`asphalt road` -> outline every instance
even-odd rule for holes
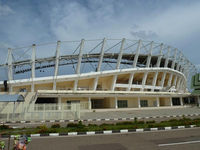
[[[195,128],[193,129],[176,130],[168,131],[159,131],[153,132],[135,133],[123,134],[101,135],[85,136],[57,137],[38,137],[32,138],[32,142],[28,146],[28,150],[200,150],[200,128]]]

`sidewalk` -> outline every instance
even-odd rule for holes
[[[196,107],[166,107],[164,108],[150,108],[134,109],[130,110],[132,109],[119,109],[99,110],[95,110],[95,112],[81,112],[81,119],[105,119],[122,118],[127,118],[142,117],[146,117],[165,116],[170,116],[185,115],[196,114],[200,114],[200,108]]]

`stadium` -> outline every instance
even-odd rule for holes
[[[123,39],[105,39],[70,41],[59,41],[54,43],[34,44],[31,46],[8,49],[8,55],[6,63],[0,65],[5,70],[7,79],[0,78],[0,92],[2,96],[1,113],[15,112],[19,112],[25,108],[27,112],[33,105],[35,111],[37,105],[52,104],[56,106],[53,110],[72,109],[72,107],[63,108],[62,106],[71,106],[79,104],[81,109],[89,110],[100,109],[140,108],[149,107],[155,108],[166,107],[183,107],[185,99],[191,94],[188,89],[191,77],[196,73],[196,68],[183,54],[180,50],[171,46],[151,41]]]

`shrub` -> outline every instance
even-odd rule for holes
[[[60,124],[54,124],[50,127],[53,128],[60,128]]]
[[[102,127],[109,126],[113,126],[115,124],[108,124],[104,123],[98,126]]]
[[[88,124],[88,127],[97,127],[99,125],[93,124]]]
[[[176,119],[171,119],[167,122],[178,122],[178,120]]]
[[[150,120],[152,121],[146,121],[146,124],[151,124],[155,123],[155,120]]]
[[[10,129],[11,128],[7,125],[3,125],[5,124],[1,125],[0,126],[0,130]]]
[[[146,122],[142,121],[138,121],[135,123],[140,124],[144,124]]]
[[[134,117],[134,122],[137,122],[137,117]]]
[[[125,122],[119,122],[115,124],[117,125],[130,125],[134,123],[129,121],[123,121]]]
[[[70,128],[84,128],[85,126],[85,124],[84,126],[80,120],[79,123],[71,123],[67,124],[67,127]]]
[[[69,128],[74,128],[78,127],[78,124],[76,123],[68,123],[67,126]]]
[[[37,132],[42,133],[48,133],[48,129],[46,125],[43,125],[36,127],[40,130]]]

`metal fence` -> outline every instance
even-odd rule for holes
[[[1,122],[10,121],[23,121],[21,120],[28,121],[33,121],[52,120],[63,120],[80,119],[80,111],[86,109],[88,109],[88,103],[82,103],[60,104],[33,104],[15,103],[9,103],[5,104],[0,104],[0,120]]]

